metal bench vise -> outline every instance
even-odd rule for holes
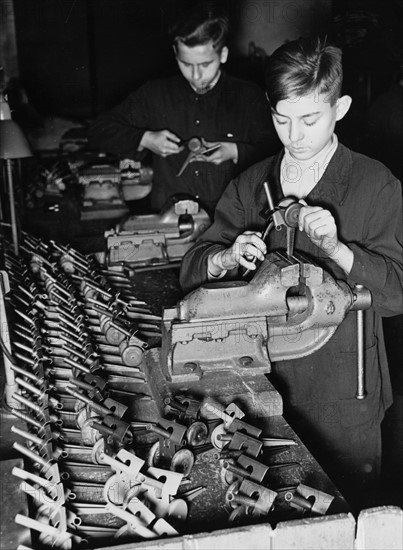
[[[159,214],[133,215],[122,222],[114,229],[105,232],[106,242],[106,259],[109,266],[128,266],[130,267],[167,264],[181,260],[187,251],[197,239],[210,225],[211,221],[207,213],[194,198],[186,196],[173,196]]]
[[[244,376],[270,372],[270,362],[294,359],[309,355],[322,347],[332,336],[350,309],[367,309],[371,303],[370,293],[366,288],[351,289],[346,282],[335,279],[320,267],[311,263],[302,255],[296,254],[291,258],[281,252],[269,253],[250,281],[218,282],[205,284],[183,298],[175,308],[165,310],[163,321],[162,356],[162,368],[167,379],[176,382],[198,380],[209,371],[232,370]]]

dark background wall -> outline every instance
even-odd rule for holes
[[[181,10],[184,3],[189,4],[192,0],[109,0],[1,0],[2,4],[13,5],[20,78],[32,102],[39,108],[71,116],[90,116],[123,98],[129,91],[149,78],[171,73],[176,69],[167,33],[170,22]],[[302,35],[325,34],[338,41],[345,48],[352,77],[369,72],[373,80],[363,93],[377,94],[387,85],[399,64],[402,51],[400,33],[402,18],[401,0],[263,0],[215,0],[226,7],[232,23],[230,66],[233,72],[253,72],[246,62],[252,42],[268,55],[283,42]]]
[[[34,0],[14,0],[15,31],[18,53],[19,77],[31,101],[38,110],[74,117],[89,117],[114,104],[147,79],[172,73],[177,70],[167,33],[170,23],[191,0]],[[230,40],[231,52],[229,64],[231,72],[258,79],[260,77],[247,62],[250,42],[270,53],[285,40],[318,31],[331,20],[331,0],[295,0],[291,2],[252,0],[215,0],[226,8],[230,16],[233,30]]]
[[[25,127],[40,123],[40,116],[56,116],[79,120],[89,119],[120,101],[132,90],[149,79],[174,73],[177,69],[168,37],[168,29],[171,22],[190,0],[1,0],[2,15],[9,23],[1,40],[5,84],[9,89],[9,100],[14,110],[14,117]],[[348,117],[338,127],[338,132],[347,145],[389,162],[397,175],[402,176],[401,162],[396,159],[397,150],[382,152],[383,135],[380,145],[372,138],[380,135],[377,128],[368,126],[371,116],[377,126],[384,124],[383,133],[393,131],[394,150],[401,144],[401,101],[395,99],[399,89],[383,105],[381,114],[370,112],[377,99],[403,80],[402,43],[402,0],[215,0],[228,11],[231,20],[230,53],[227,70],[235,75],[252,79],[263,85],[263,62],[265,57],[286,40],[317,34],[326,35],[344,49],[345,91],[353,96],[353,105]],[[21,106],[21,88],[30,109]]]

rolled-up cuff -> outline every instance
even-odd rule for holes
[[[382,291],[386,284],[387,274],[387,268],[386,263],[382,257],[377,254],[364,250],[357,245],[353,244],[348,244],[349,248],[354,252],[354,259],[352,268],[348,277],[348,284],[361,284],[373,291]]]

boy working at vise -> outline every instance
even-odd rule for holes
[[[277,151],[280,145],[271,122],[270,112],[262,89],[256,84],[233,77],[221,70],[229,55],[227,44],[228,18],[211,2],[201,2],[184,14],[171,30],[173,48],[180,74],[169,78],[151,80],[142,86],[117,107],[100,115],[90,127],[89,138],[91,146],[126,158],[143,159],[147,151],[151,152],[154,175],[151,196],[151,207],[156,210],[161,209],[171,195],[185,193],[198,196],[205,209],[212,214],[225,187],[231,179],[254,163]],[[188,166],[184,165],[190,151],[186,145],[194,137],[204,140],[205,149],[212,149],[204,155],[198,154]]]
[[[365,312],[366,399],[356,400],[356,321],[354,313],[349,313],[329,342],[314,354],[292,361],[274,363],[269,377],[283,396],[285,417],[317,458],[321,461],[352,504],[358,507],[370,505],[373,501],[365,499],[365,491],[373,488],[379,474],[381,458],[381,423],[385,410],[391,405],[391,391],[381,318],[402,312],[403,277],[402,256],[402,206],[400,182],[380,163],[350,150],[338,142],[334,129],[337,121],[343,118],[351,105],[351,97],[341,94],[342,80],[341,50],[316,39],[302,39],[282,45],[270,58],[266,75],[267,95],[275,128],[284,146],[281,152],[251,167],[230,183],[217,206],[214,223],[183,259],[180,280],[186,293],[205,282],[228,277],[239,277],[239,267],[256,270],[255,260],[263,260],[267,252],[286,248],[285,231],[271,231],[266,242],[261,239],[266,223],[267,200],[263,185],[267,180],[276,205],[282,197],[292,197],[304,203],[299,215],[295,249],[310,256],[336,279],[343,279],[351,285],[362,284],[372,292],[372,307]]]

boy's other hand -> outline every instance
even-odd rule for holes
[[[336,254],[339,247],[339,242],[337,234],[337,228],[335,220],[330,212],[320,207],[312,206],[303,206],[300,211],[298,224],[300,231],[304,231],[312,242],[322,250],[330,257]]]
[[[210,154],[196,156],[194,159],[196,161],[207,162],[212,163],[218,165],[226,161],[231,160],[236,164],[238,160],[238,149],[236,143],[230,142],[205,142],[207,147],[211,147],[215,145],[221,145],[217,149]]]
[[[233,269],[241,265],[247,269],[256,270],[255,258],[263,262],[267,249],[265,242],[263,241],[261,232],[246,231],[238,236],[231,247],[216,253],[209,257],[208,262],[208,271],[211,276],[216,277],[220,276],[222,272]]]

